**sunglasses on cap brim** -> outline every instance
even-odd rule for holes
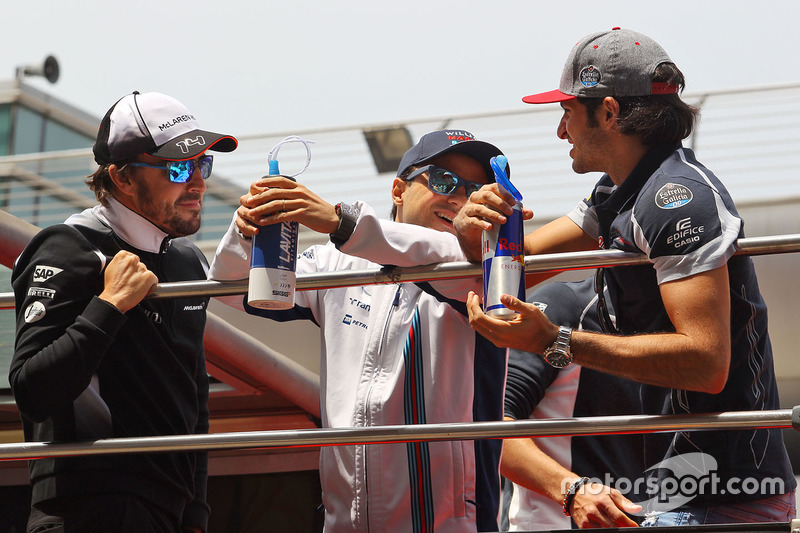
[[[213,155],[204,155],[195,159],[179,161],[165,161],[165,163],[160,165],[156,165],[139,162],[133,162],[129,163],[130,166],[147,168],[166,169],[171,182],[178,183],[184,183],[190,180],[196,169],[199,168],[202,179],[207,180],[211,175],[213,163]]]

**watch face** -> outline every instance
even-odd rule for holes
[[[544,357],[545,361],[552,366],[558,368],[563,368],[569,365],[572,361],[572,356],[568,353],[561,350],[556,349],[546,350]]]

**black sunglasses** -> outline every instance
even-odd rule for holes
[[[200,169],[201,176],[203,180],[207,180],[211,174],[213,162],[213,155],[205,155],[196,159],[179,161],[167,161],[161,165],[155,165],[139,162],[132,162],[128,165],[135,167],[154,168],[167,170],[170,181],[177,183],[184,183],[190,180],[196,168]]]
[[[594,282],[594,289],[598,298],[597,304],[598,318],[601,327],[604,333],[611,334],[619,333],[613,321],[610,316],[605,298],[604,268],[598,268],[595,275]]]
[[[467,198],[473,193],[481,188],[483,184],[475,183],[460,177],[456,174],[443,168],[432,165],[427,165],[411,172],[404,180],[409,181],[423,174],[428,173],[427,186],[434,193],[447,196],[454,194],[459,187],[463,187]]]

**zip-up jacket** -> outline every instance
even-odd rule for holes
[[[97,206],[38,233],[18,258],[12,276],[17,313],[16,346],[10,369],[10,383],[22,417],[26,441],[74,442],[110,438],[208,433],[208,385],[203,348],[203,335],[208,299],[200,296],[143,301],[125,314],[97,297],[103,290],[105,266],[120,249],[133,252],[162,282],[205,279],[204,257],[187,238],[171,239],[145,219],[112,199],[108,207]],[[171,513],[185,526],[199,526],[205,531],[209,512],[206,503],[207,453],[177,453],[103,455],[35,460],[29,463],[34,503],[60,497],[83,496],[105,492],[126,492],[145,498]]]
[[[409,283],[298,291],[294,309],[283,311],[267,311],[246,306],[248,312],[278,320],[309,319],[321,327],[321,412],[324,427],[350,427],[501,420],[506,354],[470,328],[464,304],[468,290],[480,291],[480,277],[432,283]],[[501,441],[492,440],[322,447],[320,463],[326,532],[439,532],[496,531],[499,500],[499,461]],[[332,244],[310,247],[298,258],[297,273],[347,271],[391,265],[406,267],[435,262],[466,260],[454,235],[418,226],[378,219],[369,205],[355,204],[360,212],[353,235],[338,251]],[[209,274],[220,281],[248,277],[250,242],[238,235],[233,224],[219,246]]]

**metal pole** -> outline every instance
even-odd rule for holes
[[[391,426],[250,432],[106,439],[90,442],[60,443],[31,442],[0,445],[0,460],[17,460],[50,457],[100,455],[123,453],[212,450],[255,448],[309,447],[425,441],[474,440],[476,439],[618,434],[685,431],[792,427],[792,410],[735,412],[683,415],[647,415],[590,417],[563,419]]]
[[[391,267],[297,275],[296,290],[312,290],[350,286],[438,280],[481,276],[481,265],[464,261],[443,263],[413,267]],[[594,251],[559,253],[529,256],[525,258],[526,273],[530,274],[551,271],[561,271],[626,265],[643,264],[648,262],[646,255],[612,250],[596,250]],[[197,281],[160,283],[150,298],[158,299],[185,296],[221,296],[247,293],[247,279],[227,282],[202,280]],[[800,234],[745,238],[738,241],[736,255],[762,255],[795,252],[800,252]],[[0,308],[14,308],[13,293],[0,293]]]

